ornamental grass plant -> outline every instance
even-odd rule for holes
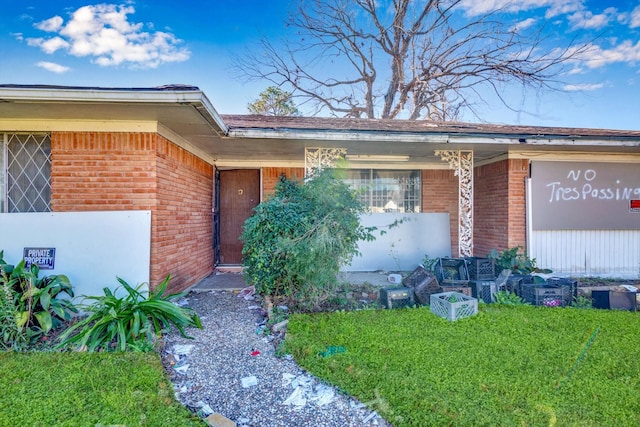
[[[640,425],[640,413],[637,394],[640,389],[640,359],[638,349],[639,313],[607,310],[592,310],[492,304],[480,306],[478,315],[453,322],[434,316],[427,307],[387,310],[373,310],[293,315],[289,321],[286,348],[302,367],[366,403],[397,427],[437,425],[484,426],[635,426]],[[326,357],[326,349],[343,346],[344,352]]]

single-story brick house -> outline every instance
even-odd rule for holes
[[[154,285],[171,272],[173,290],[185,289],[212,273],[217,265],[240,265],[242,245],[237,239],[245,218],[273,189],[280,175],[302,178],[315,167],[324,167],[340,156],[349,160],[348,182],[362,190],[361,197],[372,213],[363,221],[384,226],[396,218],[409,218],[403,228],[361,249],[364,256],[345,268],[356,270],[410,270],[426,256],[486,255],[490,250],[522,246],[539,264],[561,275],[624,277],[638,278],[640,270],[640,131],[535,127],[419,121],[220,115],[202,91],[192,86],[117,89],[107,88],[0,85],[0,250],[5,249],[5,258],[14,260],[32,250],[56,248],[54,272],[65,273],[93,292],[117,275],[133,283],[147,281]]]

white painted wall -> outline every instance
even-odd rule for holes
[[[553,269],[553,275],[581,277],[601,277],[627,279],[640,279],[640,230],[536,230],[531,232],[529,243],[529,253],[531,257],[535,258],[539,267]]]
[[[395,213],[377,213],[362,216],[361,223],[365,226],[375,226],[387,233],[381,236],[375,231],[376,240],[369,242],[360,242],[358,246],[362,256],[354,257],[350,265],[344,267],[342,271],[412,271],[421,264],[426,254],[431,258],[451,256],[450,226],[448,213],[417,213],[413,214]],[[402,224],[389,229],[386,227],[398,220],[404,220]]]
[[[0,214],[0,250],[4,250],[4,259],[11,264],[16,264],[23,258],[23,247],[52,247],[56,249],[54,270],[41,270],[40,276],[55,274],[64,274],[68,276],[73,286],[76,295],[102,295],[104,286],[114,289],[119,285],[115,276],[120,277],[135,286],[149,281],[150,259],[151,211],[104,211],[98,212],[22,213]]]

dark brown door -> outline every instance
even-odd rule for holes
[[[253,209],[260,203],[260,170],[221,170],[219,174],[219,202],[220,264],[231,265],[242,263],[242,243],[239,238],[242,232],[244,221],[253,214]]]

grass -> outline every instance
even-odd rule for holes
[[[495,305],[481,305],[479,314],[453,323],[435,316],[426,308],[293,315],[290,319],[286,347],[300,365],[369,405],[395,426],[453,425],[458,426],[640,426],[640,409],[637,393],[640,388],[640,353],[638,349],[639,313],[617,311]],[[329,346],[344,346],[346,352],[326,357],[319,355]]]
[[[30,353],[0,352],[0,425],[7,426],[203,426],[202,422],[175,400],[173,388],[166,376],[158,354],[154,353],[70,353],[36,352]]]

